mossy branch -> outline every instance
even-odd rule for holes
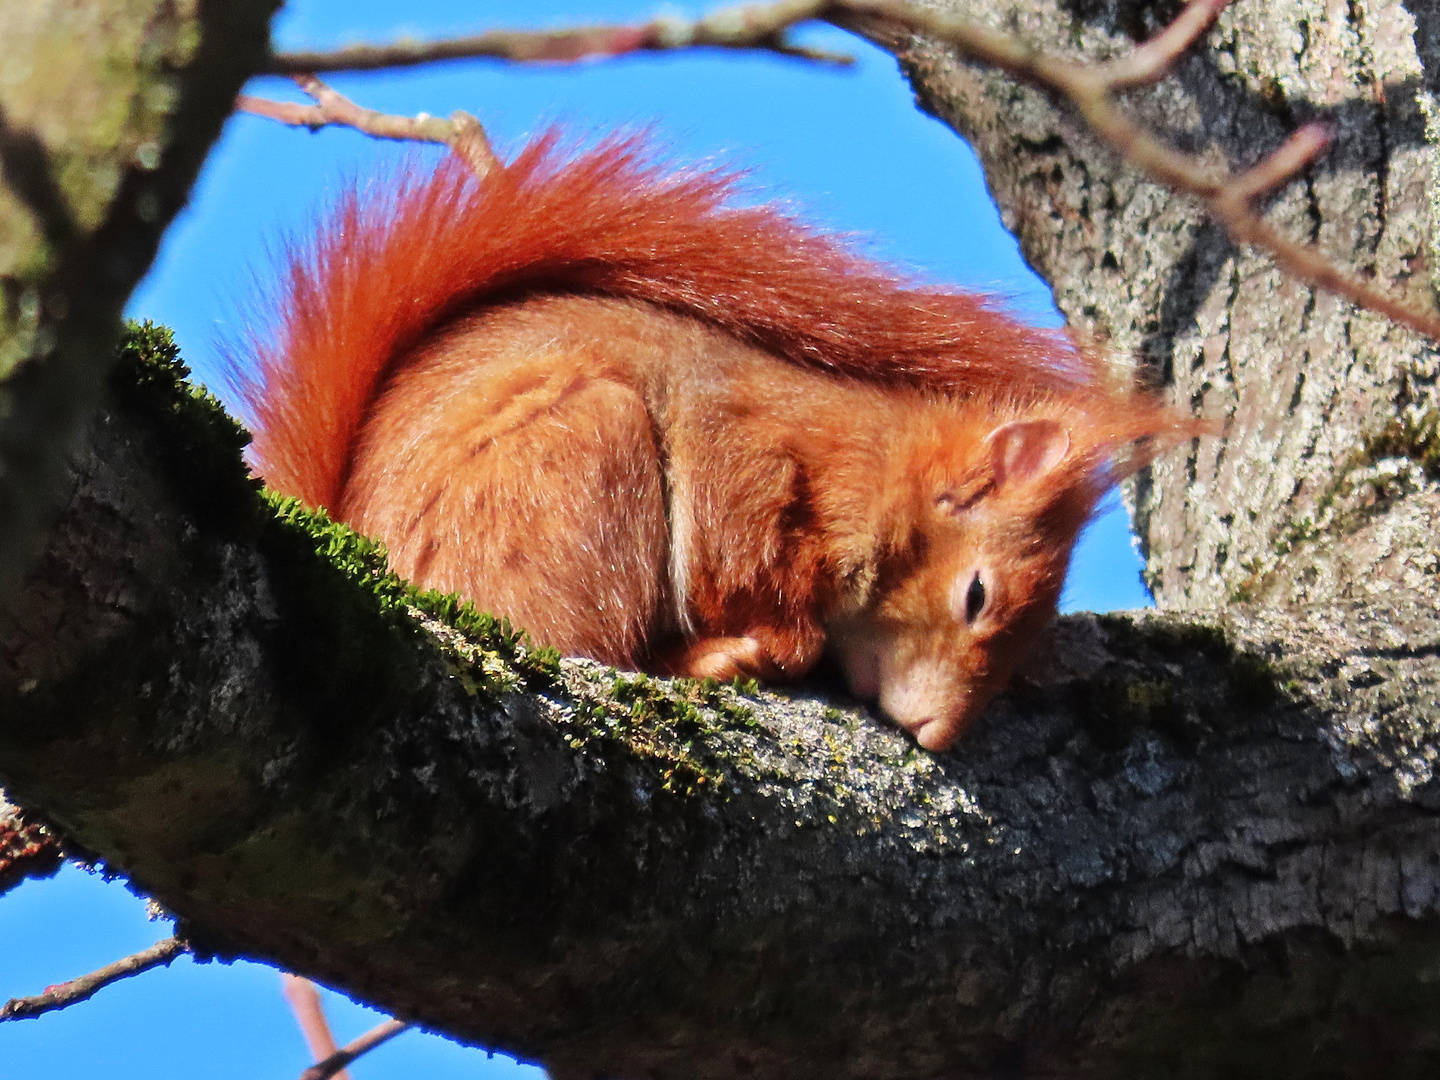
[[[1339,632],[1323,611],[1283,632],[1234,610],[1208,627],[1187,616],[1062,620],[1051,646],[954,754],[931,755],[820,685],[788,695],[631,675],[533,652],[511,628],[393,578],[376,546],[320,516],[263,496],[243,473],[240,434],[205,396],[188,391],[163,334],[138,330],[108,411],[78,464],[75,494],[0,650],[0,772],[10,791],[173,910],[199,955],[252,955],[347,989],[409,1019],[576,1074],[855,1076],[877,1059],[910,1076],[991,1074],[1022,1051],[1038,1071],[1094,1075],[1297,1060],[1283,1049],[1383,1012],[1390,1030],[1428,1031],[1436,1001],[1425,958],[1439,951],[1440,877],[1424,860],[1440,838],[1430,812],[1436,721],[1412,688],[1440,684],[1440,659],[1428,651],[1378,653],[1356,626]],[[1263,983],[1309,1004],[1256,1028],[1242,989]],[[1389,972],[1380,996],[1331,993],[1379,964]],[[1402,895],[1375,877],[1376,852],[1408,883]],[[1325,860],[1327,900],[1316,906],[1314,863]],[[1075,1024],[1098,1001],[1115,1024]],[[1342,1054],[1331,1061],[1342,1076],[1361,1066]],[[1026,1036],[1003,1034],[1019,1007]],[[1423,1046],[1405,1060],[1434,1066]]]

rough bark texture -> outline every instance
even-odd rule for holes
[[[79,437],[118,339],[122,304],[153,258],[161,233],[180,207],[241,83],[262,63],[268,43],[267,23],[279,0],[8,0],[0,6],[0,249],[0,598],[13,586],[39,541],[37,529],[53,509],[54,488],[64,472],[64,456]]]
[[[1410,336],[1284,279],[1195,217],[1192,208],[1126,173],[1040,95],[957,63],[941,49],[897,43],[926,103],[974,137],[1005,213],[1070,315],[1210,411],[1237,416],[1231,435],[1154,474],[1136,491],[1158,596],[1180,613],[1063,619],[1049,648],[953,755],[926,756],[878,720],[812,695],[746,697],[724,688],[640,680],[581,663],[549,664],[477,619],[386,578],[365,545],[325,522],[262,500],[242,477],[233,428],[174,385],[154,336],[137,344],[75,470],[68,507],[0,637],[0,777],[15,799],[172,908],[201,950],[266,958],[458,1036],[543,1061],[562,1077],[1432,1077],[1440,1063],[1440,786],[1433,776],[1440,720],[1434,407],[1428,352]],[[1338,151],[1272,208],[1346,262],[1428,296],[1430,155],[1416,94],[1437,25],[1432,13],[1354,2],[1336,7],[1241,0],[1174,83],[1133,95],[1133,108],[1215,162],[1257,159],[1299,118],[1328,111],[1341,126]],[[1100,58],[1174,13],[1167,9],[977,3],[976,10],[1046,46]]]
[[[163,366],[130,364],[76,469],[74,493],[0,650],[0,763],[11,794],[176,912],[201,951],[258,956],[346,988],[404,1017],[583,1076],[936,1077],[1006,1075],[1426,1076],[1440,1061],[1438,790],[1430,780],[1440,649],[1412,649],[1364,608],[1311,618],[1235,614],[1209,626],[1180,616],[1075,617],[956,755],[927,756],[881,722],[812,696],[744,698],[727,689],[639,680],[584,663],[548,664],[471,619],[472,639],[446,626],[438,600],[400,594],[341,530],[263,502],[242,477],[237,435],[209,406],[169,389]],[[1437,642],[1434,607],[1405,613]]]
[[[1368,595],[1373,575],[1387,582],[1398,569],[1373,562],[1398,553],[1434,582],[1434,544],[1413,548],[1403,541],[1440,473],[1433,347],[1416,335],[1284,276],[1262,255],[1236,246],[1192,204],[1141,178],[1084,133],[1071,115],[1038,92],[955,60],[944,47],[898,43],[921,103],[973,141],[1003,215],[1074,328],[1150,369],[1145,373],[1206,414],[1233,421],[1227,437],[1202,441],[1193,454],[1168,456],[1131,489],[1152,588],[1162,606],[1205,610],[1247,599],[1306,605]],[[1272,200],[1269,216],[1296,238],[1318,240],[1335,262],[1422,303],[1432,303],[1431,205],[1433,152],[1425,133],[1430,104],[1421,47],[1440,63],[1435,16],[1428,7],[1416,18],[1396,0],[1241,0],[1223,13],[1205,48],[1196,51],[1161,85],[1126,96],[1132,115],[1219,169],[1242,169],[1272,151],[1298,124],[1321,117],[1334,124],[1335,145],[1319,165]],[[1045,50],[1098,61],[1122,51],[1169,20],[1176,7],[1118,0],[981,0],[949,7],[1010,30]],[[1350,542],[1363,521],[1380,546]]]

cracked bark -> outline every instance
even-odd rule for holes
[[[493,652],[418,610],[400,620],[256,498],[183,400],[121,384],[75,464],[68,506],[0,637],[0,775],[16,799],[174,910],[200,951],[267,958],[453,1035],[544,1062],[563,1077],[1431,1076],[1440,1060],[1440,788],[1433,776],[1440,710],[1439,514],[1422,419],[1435,405],[1431,354],[1409,335],[1285,280],[1171,197],[1120,169],[1042,97],[911,41],[895,43],[924,103],[973,137],[1004,214],[1072,320],[1172,383],[1180,399],[1238,418],[1229,436],[1152,472],[1134,491],[1163,615],[1066,618],[1045,651],[956,753],[933,757],[819,691],[759,698],[629,681],[582,662],[515,680]],[[1419,105],[1436,19],[1396,6],[1240,2],[1172,84],[1131,95],[1131,106],[1191,148],[1244,165],[1275,146],[1295,121],[1334,115],[1339,145],[1306,182],[1278,195],[1270,212],[1401,289],[1429,295],[1431,154]],[[1128,5],[1056,6],[967,5],[1043,45],[1102,57],[1169,12]],[[1407,409],[1411,436],[1388,428]]]

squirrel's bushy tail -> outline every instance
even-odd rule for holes
[[[870,380],[907,382],[994,393],[1065,391],[1095,384],[1099,370],[1059,333],[1023,326],[994,309],[985,298],[952,289],[916,285],[768,206],[732,207],[736,175],[718,170],[670,171],[655,164],[641,137],[614,137],[575,157],[553,132],[530,143],[511,164],[481,181],[455,157],[426,177],[408,176],[382,193],[351,191],[316,237],[290,256],[278,315],[268,338],[254,347],[258,359],[244,394],[255,432],[254,462],[271,486],[315,504],[334,506],[343,488],[355,438],[393,363],[447,318],[470,307],[534,292],[581,292],[637,298],[700,318],[788,360]]]

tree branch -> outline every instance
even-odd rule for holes
[[[382,1022],[342,1048],[338,1048],[325,1013],[317,986],[310,980],[286,972],[282,977],[283,991],[294,1012],[316,1063],[301,1073],[299,1080],[347,1080],[346,1066],[360,1057],[410,1028],[408,1023],[393,1019]]]
[[[1265,252],[1287,273],[1440,341],[1440,311],[1414,306],[1339,268],[1317,245],[1289,240],[1252,208],[1254,174],[1216,176],[1205,162],[1169,148],[1125,116],[1114,96],[1118,91],[1159,81],[1210,26],[1231,0],[1192,0],[1168,27],[1126,56],[1101,64],[1082,64],[1047,54],[1014,37],[967,19],[893,0],[784,0],[779,3],[721,10],[667,37],[660,30],[665,20],[630,29],[595,28],[532,34],[504,31],[446,42],[353,47],[332,53],[283,54],[275,58],[275,72],[383,68],[470,56],[503,56],[516,60],[561,59],[627,53],[646,49],[716,45],[738,48],[773,47],[778,35],[804,20],[825,20],[865,36],[864,26],[878,21],[949,44],[970,60],[986,64],[1071,101],[1094,133],[1125,161],[1172,191],[1197,198],[1235,240]],[[341,122],[384,138],[412,138],[451,143],[454,130],[443,120],[388,117],[355,108],[343,113],[242,98],[241,108],[290,123],[314,127]],[[1295,177],[1325,145],[1312,131],[1300,133],[1263,163],[1267,191]]]
[[[1170,25],[1124,56],[1104,64],[1101,69],[1103,81],[1111,91],[1151,84],[1168,76],[1173,66],[1211,26],[1232,0],[1191,0]]]
[[[241,94],[236,100],[236,109],[294,126],[304,126],[314,131],[328,125],[345,126],[377,138],[437,143],[449,146],[467,160],[477,174],[483,177],[500,163],[478,119],[467,113],[457,110],[448,120],[423,114],[413,117],[396,116],[361,107],[310,74],[298,74],[293,78],[301,90],[316,100],[314,105],[275,101]]]
[[[844,26],[847,17],[879,18],[954,47],[969,59],[994,66],[1016,78],[1071,100],[1092,131],[1123,159],[1157,183],[1200,200],[1209,214],[1237,240],[1268,254],[1282,269],[1307,282],[1440,341],[1440,313],[1403,302],[1336,266],[1317,245],[1292,241],[1267,224],[1251,207],[1250,181],[1239,182],[1233,175],[1218,176],[1200,159],[1169,149],[1125,116],[1114,96],[1116,91],[1158,80],[1212,22],[1230,0],[1191,0],[1179,19],[1128,57],[1095,66],[1049,56],[972,20],[946,15],[893,0],[839,0],[822,16]],[[1325,144],[1303,129],[1263,164],[1266,191],[1295,176]]]
[[[290,973],[282,973],[282,992],[291,1008],[307,1044],[312,1060],[323,1064],[335,1055],[339,1049],[327,1019],[317,986],[313,981]],[[340,1080],[349,1080],[342,1065],[330,1074]]]
[[[890,726],[819,690],[748,697],[704,683],[645,679],[575,660],[550,667],[485,620],[400,589],[351,534],[285,503],[278,514],[249,484],[226,424],[151,368],[94,427],[69,506],[0,646],[0,761],[13,798],[39,807],[164,904],[214,954],[255,956],[323,980],[457,1037],[540,1061],[561,1074],[861,1080],[882,1060],[891,1074],[924,1078],[1027,1073],[1076,1076],[1250,1073],[1324,1040],[1334,1076],[1364,1076],[1371,1044],[1356,1033],[1381,1025],[1407,1075],[1437,1065],[1430,959],[1440,947],[1440,780],[1435,779],[1440,611],[1418,584],[1395,578],[1356,617],[1317,605],[1295,617],[1229,606],[1206,625],[1193,614],[1063,619],[1048,650],[951,755],[925,755]],[[1416,507],[1415,530],[1429,536],[1440,521],[1437,500]],[[1256,1014],[1260,994],[1288,1004]]]
[[[177,937],[171,937],[86,975],[48,988],[39,995],[11,999],[0,1007],[0,1022],[32,1018],[82,1002],[112,983],[140,974],[159,966],[168,966],[176,957],[188,951],[187,943]]]
[[[568,63],[586,59],[699,48],[766,51],[789,57],[839,66],[852,65],[854,57],[796,45],[784,39],[784,32],[797,23],[811,19],[827,5],[811,0],[783,0],[769,6],[751,5],[724,8],[695,21],[663,16],[642,25],[602,25],[541,31],[496,30],[472,36],[438,41],[405,41],[384,45],[361,44],[327,52],[296,52],[275,54],[268,65],[270,73],[288,75],[346,70],[369,70],[410,66],[457,59],[488,58],[520,62]]]
[[[301,1073],[298,1080],[329,1080],[333,1077],[344,1076],[343,1071],[346,1066],[370,1051],[408,1030],[411,1024],[391,1018],[377,1025],[345,1046]]]
[[[123,304],[150,264],[167,223],[185,203],[189,187],[231,107],[235,94],[264,60],[269,20],[279,0],[245,0],[216,4],[172,4],[143,0],[95,15],[48,3],[4,5],[0,72],[0,276],[4,281],[0,320],[0,564],[0,604],[4,604],[36,551],[65,473],[65,458],[80,438],[119,337]],[[40,58],[65,56],[60,68]]]

